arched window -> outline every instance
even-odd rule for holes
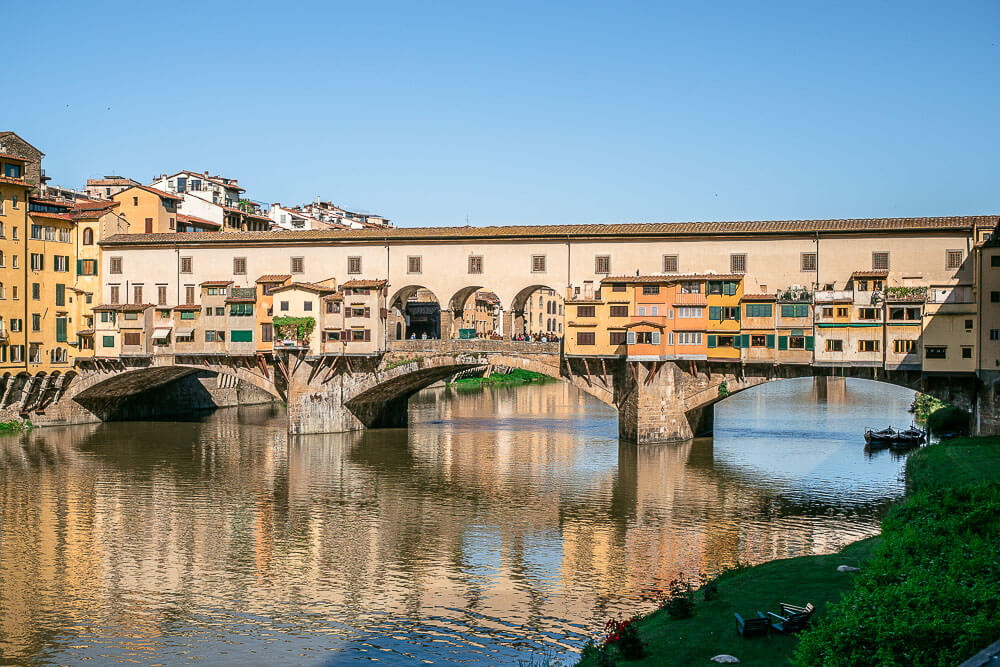
[[[82,240],[83,245],[93,245],[93,232],[92,228],[84,228],[83,235],[83,242]]]

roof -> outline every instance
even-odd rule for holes
[[[687,281],[714,280],[743,280],[743,274],[657,274],[655,275],[623,276],[615,276],[602,279],[601,283],[651,283],[660,284]]]
[[[150,193],[162,197],[160,198],[178,201],[183,201],[183,198],[152,187],[139,184],[129,186],[113,196],[117,196],[126,193],[132,189],[140,189]]]
[[[28,163],[30,161],[28,159],[11,154],[0,152],[0,158]]]
[[[83,330],[80,330],[75,333],[79,336],[93,335],[96,331],[94,329],[87,329]]]
[[[42,155],[46,155],[42,151],[24,139],[19,135],[15,132],[11,131],[2,131],[0,134],[0,138],[12,135],[16,137],[25,144],[36,151]]]
[[[204,287],[222,287],[227,286],[233,284],[233,281],[215,280],[217,281],[205,281],[199,284]]]
[[[296,282],[291,283],[273,289],[271,294],[292,289],[302,289],[320,293],[337,291],[332,287],[312,283]]]
[[[224,301],[227,303],[256,303],[256,297],[234,297],[230,296]]]
[[[340,286],[344,288],[377,288],[385,286],[388,282],[384,280],[356,279],[352,279],[345,282]]]
[[[95,179],[87,179],[86,184],[88,186],[114,185],[135,184],[139,183],[127,177],[105,177],[107,178]]]
[[[74,221],[74,216],[68,213],[56,213],[36,211],[30,211],[29,209],[28,216],[35,218],[42,218],[69,221]]]
[[[197,217],[179,213],[176,217],[178,222],[186,222],[198,225],[209,226],[216,228],[220,228],[222,227],[221,223]]]
[[[627,328],[626,329],[638,326],[649,326],[654,328],[663,329],[665,325],[647,320],[639,320],[624,325],[623,328]]]
[[[963,216],[924,218],[885,218],[829,220],[645,223],[472,227],[390,228],[334,230],[283,230],[219,233],[208,232],[184,234],[181,239],[175,234],[121,234],[112,236],[103,243],[110,245],[140,245],[162,243],[202,243],[208,241],[223,243],[240,243],[248,241],[298,243],[304,244],[319,241],[371,241],[460,238],[465,239],[565,239],[569,237],[607,237],[624,236],[657,238],[670,237],[742,235],[756,236],[785,234],[810,235],[821,232],[828,233],[950,231],[970,232],[975,225],[1000,223],[1000,216]]]
[[[200,311],[202,307],[198,304],[178,304],[171,309],[180,311],[189,310],[195,310]]]
[[[888,270],[862,270],[860,271],[855,271],[851,274],[853,278],[886,278],[888,275]]]
[[[210,176],[202,172],[198,172],[187,170],[182,170],[166,177],[168,178],[172,178],[182,174],[187,174],[218,185],[222,187],[241,191],[245,191],[245,189],[237,185],[224,183],[224,182],[215,177]]]
[[[283,282],[291,279],[291,274],[266,274],[259,277],[255,282],[258,283],[270,283]]]
[[[123,304],[118,308],[123,312],[141,312],[146,310],[154,306],[154,304],[148,303],[144,303],[142,304]]]
[[[776,294],[744,294],[742,298],[743,301],[775,301],[777,297],[776,298]]]
[[[325,301],[332,301],[343,300],[343,294],[339,293],[335,293],[322,298]]]

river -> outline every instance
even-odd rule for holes
[[[880,513],[902,494],[902,458],[886,451],[869,457],[862,448],[864,426],[908,424],[912,391],[860,380],[820,385],[807,379],[783,381],[741,392],[717,404],[715,437],[681,444],[638,446],[618,442],[615,411],[562,382],[468,390],[428,389],[411,399],[410,429],[288,438],[280,409],[272,406],[223,410],[182,421],[116,423],[45,429],[0,437],[0,663],[337,664],[376,659],[389,664],[511,664],[574,661],[575,652],[613,616],[652,609],[657,592],[679,575],[690,579],[740,564],[830,551],[877,532]]]

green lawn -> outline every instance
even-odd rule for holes
[[[647,647],[647,658],[626,664],[710,664],[710,657],[724,652],[738,657],[743,665],[789,665],[798,647],[797,664],[830,666],[883,664],[954,665],[1000,636],[1000,582],[995,544],[1000,544],[1000,437],[956,438],[920,449],[909,456],[906,469],[907,495],[883,521],[883,535],[846,546],[839,554],[801,557],[770,562],[748,569],[726,573],[718,579],[719,598],[706,603],[698,593],[694,617],[675,621],[661,609],[638,622],[639,635]],[[802,605],[810,601],[817,607],[810,632],[800,637],[776,635],[766,638],[743,639],[735,633],[734,611],[746,617],[759,611],[776,611],[779,601]],[[863,568],[859,573],[838,573],[835,568],[842,564]],[[598,664],[593,654],[580,661],[585,665]]]
[[[836,567],[843,564],[860,567],[869,559],[880,539],[876,537],[851,544],[838,554],[800,557],[769,562],[747,569],[725,573],[717,581],[720,596],[709,602],[703,601],[700,592],[696,594],[695,615],[687,619],[673,620],[661,609],[642,619],[639,626],[639,635],[647,645],[647,658],[626,664],[647,665],[715,664],[708,661],[713,656],[724,653],[737,656],[742,664],[768,666],[787,663],[798,641],[795,636],[773,635],[768,638],[743,639],[735,631],[735,611],[745,618],[758,612],[779,611],[778,602],[802,605],[810,601],[817,607],[816,618],[824,613],[827,602],[835,601],[852,587],[855,574],[837,572]],[[591,660],[583,660],[582,665],[598,664]]]

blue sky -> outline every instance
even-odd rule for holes
[[[403,225],[515,224],[945,215],[1000,213],[1000,1],[977,2],[597,3],[492,2],[268,3],[12,3],[4,8],[4,25],[26,27],[4,69],[4,101],[0,127],[16,131],[46,152],[46,170],[59,185],[80,186],[88,178],[117,172],[148,183],[154,174],[182,169],[209,170],[238,178],[253,199],[290,204],[320,196],[350,207],[380,212]]]

